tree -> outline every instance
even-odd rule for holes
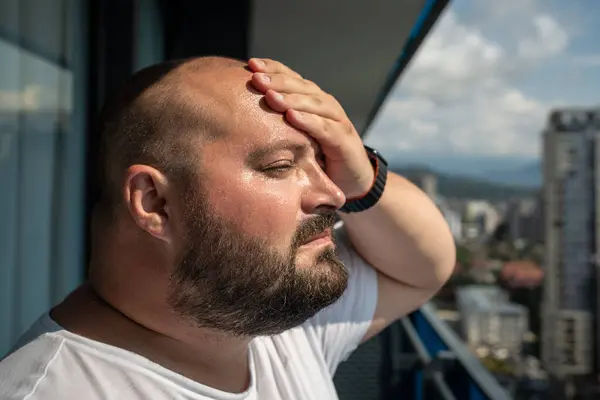
[[[461,264],[462,266],[466,267],[470,265],[473,259],[473,254],[471,250],[465,246],[461,245],[457,245],[456,250],[456,256],[457,262]]]

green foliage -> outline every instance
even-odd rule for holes
[[[489,249],[488,254],[489,258],[499,260],[505,262],[516,260],[520,259],[518,251],[511,242],[506,241],[504,242],[497,242],[491,243]]]
[[[539,264],[543,264],[544,252],[544,248],[542,244],[530,242],[525,242],[522,247],[517,247],[514,242],[508,241],[494,241],[489,244],[489,250],[488,255],[490,259],[497,259],[506,262],[520,260],[529,260]]]
[[[477,282],[471,277],[467,274],[463,273],[458,274],[452,275],[445,285],[447,287],[452,287],[454,288],[469,285],[476,284]]]
[[[462,264],[463,267],[468,267],[470,264],[472,260],[472,253],[467,247],[459,245],[457,245],[456,250],[456,258],[458,263]]]
[[[480,359],[482,363],[490,372],[498,374],[509,375],[514,375],[516,372],[515,366],[511,363],[506,360],[502,360],[495,358],[491,356],[487,356]]]

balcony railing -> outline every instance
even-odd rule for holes
[[[510,400],[511,396],[483,366],[446,323],[437,316],[433,307],[427,304],[409,316],[400,321],[407,339],[406,344],[414,351],[412,357],[416,362],[411,372],[413,399],[476,400]]]
[[[393,325],[376,338],[360,347],[346,364],[341,364],[335,379],[341,400],[375,398],[384,400],[401,399],[428,400],[442,399],[447,400],[510,400],[511,396],[482,364],[448,325],[437,316],[434,306],[428,304]]]

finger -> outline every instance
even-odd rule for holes
[[[339,132],[339,124],[335,121],[321,117],[317,115],[308,113],[301,112],[296,110],[291,109],[286,112],[286,119],[291,125],[312,137],[322,146],[329,147],[334,146],[336,137]],[[340,141],[338,136],[337,141],[338,143]]]
[[[255,88],[264,93],[268,90],[271,89],[281,93],[315,94],[323,91],[318,86],[310,81],[304,79],[281,74],[275,74],[255,73],[252,77],[252,83]]]
[[[248,62],[248,66],[255,72],[278,73],[296,77],[297,78],[301,78],[301,75],[285,65],[277,61],[265,58],[251,58]]]
[[[282,113],[290,109],[298,111],[317,115],[321,117],[339,121],[345,118],[345,114],[339,103],[329,96],[309,95],[297,94],[293,93],[289,94],[283,94],[272,90],[268,90],[265,95],[265,99],[268,105],[274,110]]]

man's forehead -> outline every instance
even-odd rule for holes
[[[239,148],[245,156],[251,157],[258,154],[263,154],[285,148],[294,149],[311,149],[318,156],[321,152],[318,143],[312,138],[288,124],[282,114],[274,111],[269,107],[264,99],[264,95],[255,89],[251,83],[252,73],[240,62],[223,69],[198,70],[190,69],[182,69],[180,79],[182,100],[194,103],[197,107],[191,107],[191,110],[204,110],[210,114],[214,126],[219,129],[219,134],[214,136],[214,139],[222,140],[227,145]]]
[[[223,68],[197,68],[185,65],[179,68],[176,72],[178,85],[178,89],[184,91],[201,95],[206,98],[213,99],[225,102],[231,97],[235,97],[240,95],[242,90],[251,79],[252,74],[243,64],[236,65]]]
[[[223,71],[182,71],[176,89],[179,100],[188,103],[191,109],[204,109],[227,125],[238,123],[238,119],[246,113],[256,111],[256,106],[261,96],[258,92],[253,93],[248,86],[251,78],[251,73],[240,66],[239,68],[229,68]]]
[[[269,108],[262,95],[248,92],[239,99],[238,107],[231,113],[236,116],[231,120],[235,123],[227,125],[229,129],[223,139],[233,142],[243,143],[247,152],[260,153],[266,153],[284,149],[297,150],[312,150],[316,153],[321,153],[320,147],[314,139],[291,125],[286,121],[284,115]]]
[[[214,116],[222,129],[223,139],[228,140],[241,139],[245,141],[249,140],[257,144],[272,143],[282,138],[290,139],[295,137],[296,141],[310,144],[311,139],[306,138],[296,129],[286,123],[283,114],[274,111],[267,105],[263,94],[256,90],[251,83],[252,74],[242,66],[221,71],[213,71],[198,73],[187,73],[181,79],[184,101],[190,101],[207,110]]]

